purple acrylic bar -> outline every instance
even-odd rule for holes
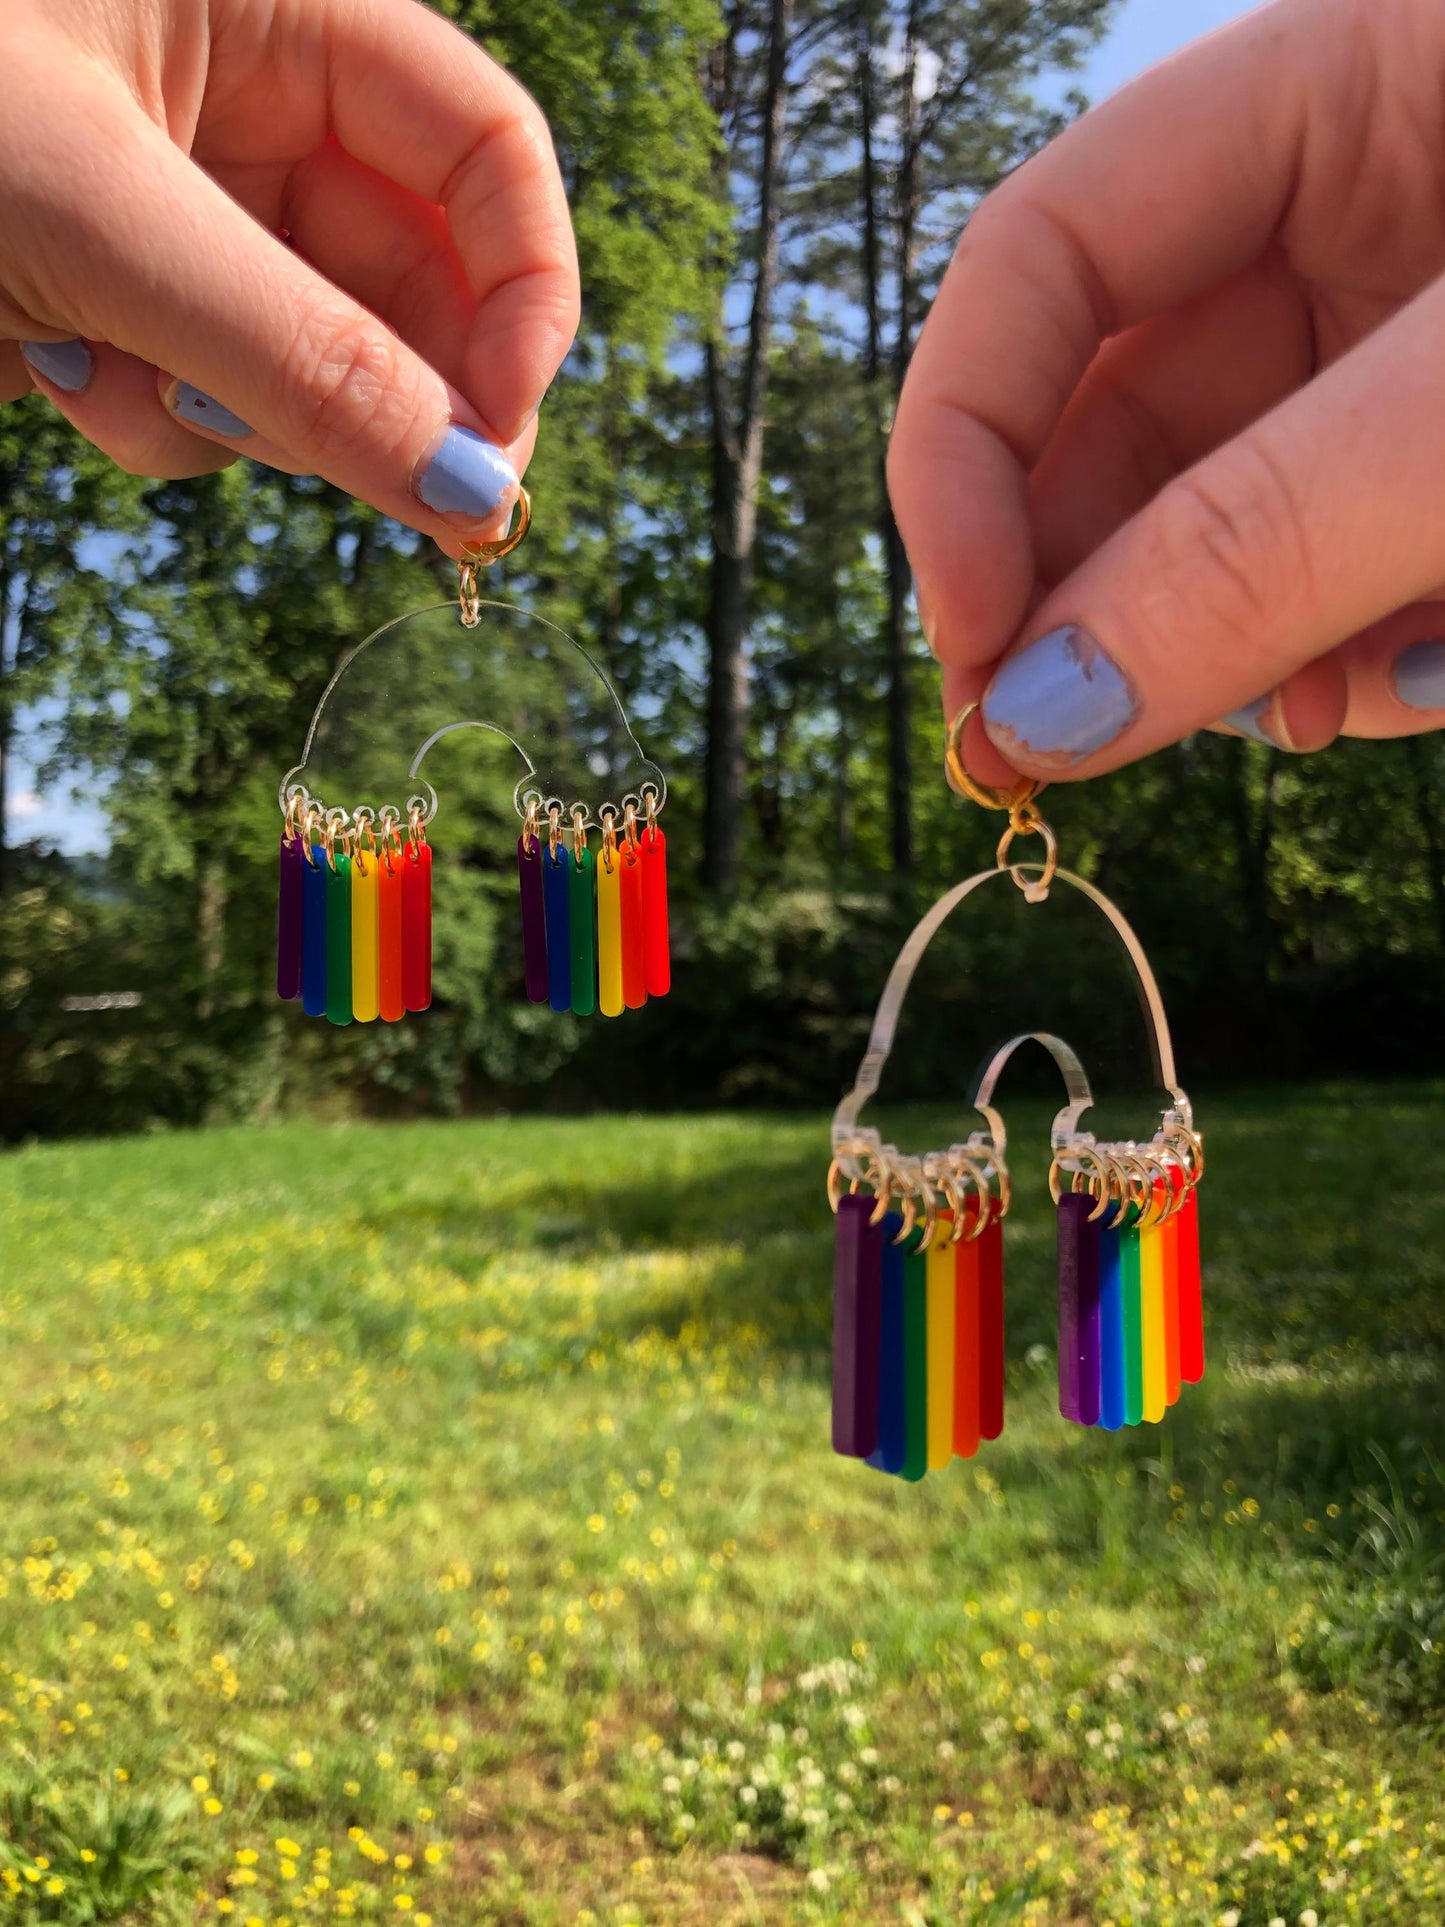
[[[299,837],[290,841],[282,835],[279,855],[277,974],[276,979],[278,996],[284,1001],[300,1000],[302,987],[303,923],[303,873],[305,861]]]
[[[882,1227],[868,1223],[876,1207],[876,1198],[848,1193],[839,1200],[835,1234],[832,1435],[835,1452],[865,1459],[878,1446],[881,1324]]]
[[[525,833],[518,840],[517,848],[520,891],[525,992],[528,1000],[535,1003],[548,1003],[549,993],[544,895],[540,839],[527,837]]]
[[[1099,1224],[1091,1219],[1098,1202],[1086,1193],[1065,1192],[1059,1199],[1057,1220],[1059,1317],[1058,1354],[1060,1412],[1064,1417],[1086,1425],[1098,1424],[1101,1404],[1100,1305],[1101,1259]]]

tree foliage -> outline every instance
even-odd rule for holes
[[[52,784],[86,783],[110,822],[106,856],[71,863],[0,831],[0,1130],[78,1130],[332,1102],[390,1111],[503,1102],[830,1100],[850,1073],[900,937],[938,890],[990,859],[996,828],[942,785],[936,677],[920,644],[882,481],[882,452],[907,356],[958,229],[986,190],[1078,105],[1058,84],[1108,18],[1104,0],[863,0],[837,11],[799,0],[591,0],[508,11],[483,0],[441,0],[535,91],[554,128],[578,232],[586,302],[577,346],[543,410],[533,531],[500,592],[557,620],[607,666],[651,754],[667,768],[677,959],[674,996],[642,1018],[581,1024],[521,999],[511,826],[480,779],[463,779],[437,835],[437,1005],[426,1020],[338,1032],[278,1005],[271,992],[277,780],[296,760],[312,706],[343,651],[382,622],[451,592],[451,570],[418,538],[318,482],[239,465],[217,477],[147,486],[115,472],[36,399],[0,415],[0,758],[19,727]],[[1184,1054],[1217,1076],[1440,1064],[1445,936],[1445,762],[1440,739],[1345,746],[1304,760],[1205,735],[1102,781],[1050,793],[1069,861],[1123,900],[1157,959]],[[898,1058],[902,1081],[938,1093],[940,1042],[967,1068],[1020,998],[1128,1054],[1131,1017],[1106,957],[1009,913],[946,931],[926,981],[926,1022]],[[730,857],[700,880],[709,797],[729,810]],[[138,990],[141,1002],[77,1012],[70,1000]],[[738,733],[719,748],[720,687]]]

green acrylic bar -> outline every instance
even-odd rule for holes
[[[1144,1383],[1140,1241],[1137,1229],[1138,1207],[1129,1205],[1120,1233],[1121,1281],[1124,1353],[1125,1399],[1125,1424],[1132,1425],[1142,1424],[1144,1412]]]
[[[325,893],[327,939],[326,1015],[329,1022],[340,1025],[349,1024],[353,1019],[351,968],[351,858],[338,852],[335,857],[335,868],[327,867]]]
[[[596,962],[595,951],[596,921],[594,860],[592,851],[584,845],[580,863],[569,851],[569,921],[571,960],[571,1010],[580,1016],[591,1015],[596,1011]]]
[[[904,1329],[906,1421],[906,1454],[901,1476],[914,1482],[922,1478],[927,1470],[928,1442],[927,1364],[927,1296],[926,1255],[917,1249],[922,1232],[914,1232],[910,1237],[905,1264],[904,1287]]]

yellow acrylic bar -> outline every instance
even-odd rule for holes
[[[1154,1224],[1142,1227],[1139,1234],[1139,1245],[1142,1309],[1142,1338],[1145,1422],[1156,1423],[1163,1419],[1167,1405],[1167,1387],[1165,1350],[1163,1241],[1160,1226]]]
[[[621,888],[621,861],[617,851],[605,848],[596,861],[598,1008],[603,1016],[617,1016],[624,1009],[622,963]]]
[[[928,1469],[937,1470],[947,1466],[953,1454],[956,1285],[956,1251],[951,1241],[952,1212],[939,1212],[934,1240],[926,1253],[928,1422]]]
[[[353,859],[351,877],[351,925],[352,999],[353,1016],[357,1022],[375,1021],[379,1016],[379,855],[374,851],[367,853],[358,848]]]

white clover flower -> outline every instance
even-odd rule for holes
[[[846,1724],[851,1728],[855,1729],[865,1724],[867,1716],[864,1709],[854,1705],[850,1705],[844,1708],[843,1718]]]
[[[758,1796],[758,1791],[756,1787],[750,1784],[746,1784],[739,1789],[739,1799],[743,1805],[750,1807],[756,1803]]]
[[[937,1756],[942,1760],[948,1760],[954,1757],[956,1749],[952,1742],[946,1739],[938,1743]]]
[[[854,1802],[848,1792],[839,1792],[835,1797],[835,1807],[840,1812],[846,1812],[852,1810]]]
[[[674,1775],[667,1775],[662,1779],[661,1786],[664,1793],[670,1796],[677,1796],[681,1790],[681,1783],[678,1777]]]
[[[799,1725],[793,1729],[792,1736],[793,1743],[797,1746],[803,1746],[807,1744],[809,1739],[809,1731],[805,1726]]]
[[[1085,1736],[1086,1743],[1092,1748],[1098,1747],[1103,1742],[1103,1733],[1098,1727],[1087,1729]]]
[[[877,1764],[879,1756],[877,1749],[871,1746],[860,1748],[859,1759],[864,1766],[873,1766]]]
[[[728,1758],[733,1761],[740,1761],[746,1756],[746,1746],[740,1741],[735,1739],[729,1743],[726,1750]]]
[[[1299,1927],[1318,1927],[1318,1915],[1315,1909],[1307,1906],[1298,1916]]]
[[[1109,1739],[1115,1741],[1121,1741],[1124,1736],[1124,1729],[1121,1723],[1112,1720],[1107,1725],[1105,1730]]]
[[[682,1832],[690,1832],[696,1828],[696,1817],[686,1811],[678,1815],[676,1825],[678,1830]]]
[[[1206,1671],[1207,1662],[1206,1657],[1199,1655],[1192,1655],[1187,1658],[1186,1663],[1187,1670],[1193,1676],[1197,1677]]]
[[[1287,1927],[1287,1923],[1283,1916],[1276,1916],[1272,1918],[1267,1927]]]
[[[886,1793],[891,1794],[901,1791],[902,1783],[896,1775],[887,1775],[881,1782],[882,1791]]]
[[[779,1723],[771,1722],[767,1729],[767,1735],[770,1743],[774,1745],[782,1744],[786,1736],[785,1728]]]
[[[807,1877],[808,1885],[815,1891],[822,1893],[828,1891],[830,1887],[830,1879],[826,1870],[822,1868],[815,1868],[810,1871]]]
[[[857,1767],[850,1761],[845,1761],[838,1767],[836,1776],[840,1782],[850,1785],[856,1782],[858,1775]]]
[[[828,1817],[825,1809],[817,1807],[811,1807],[803,1810],[801,1817],[804,1824],[811,1828],[817,1828],[826,1825]]]
[[[1239,1927],[1241,1916],[1239,1909],[1231,1908],[1220,1914],[1218,1918],[1218,1927]]]

